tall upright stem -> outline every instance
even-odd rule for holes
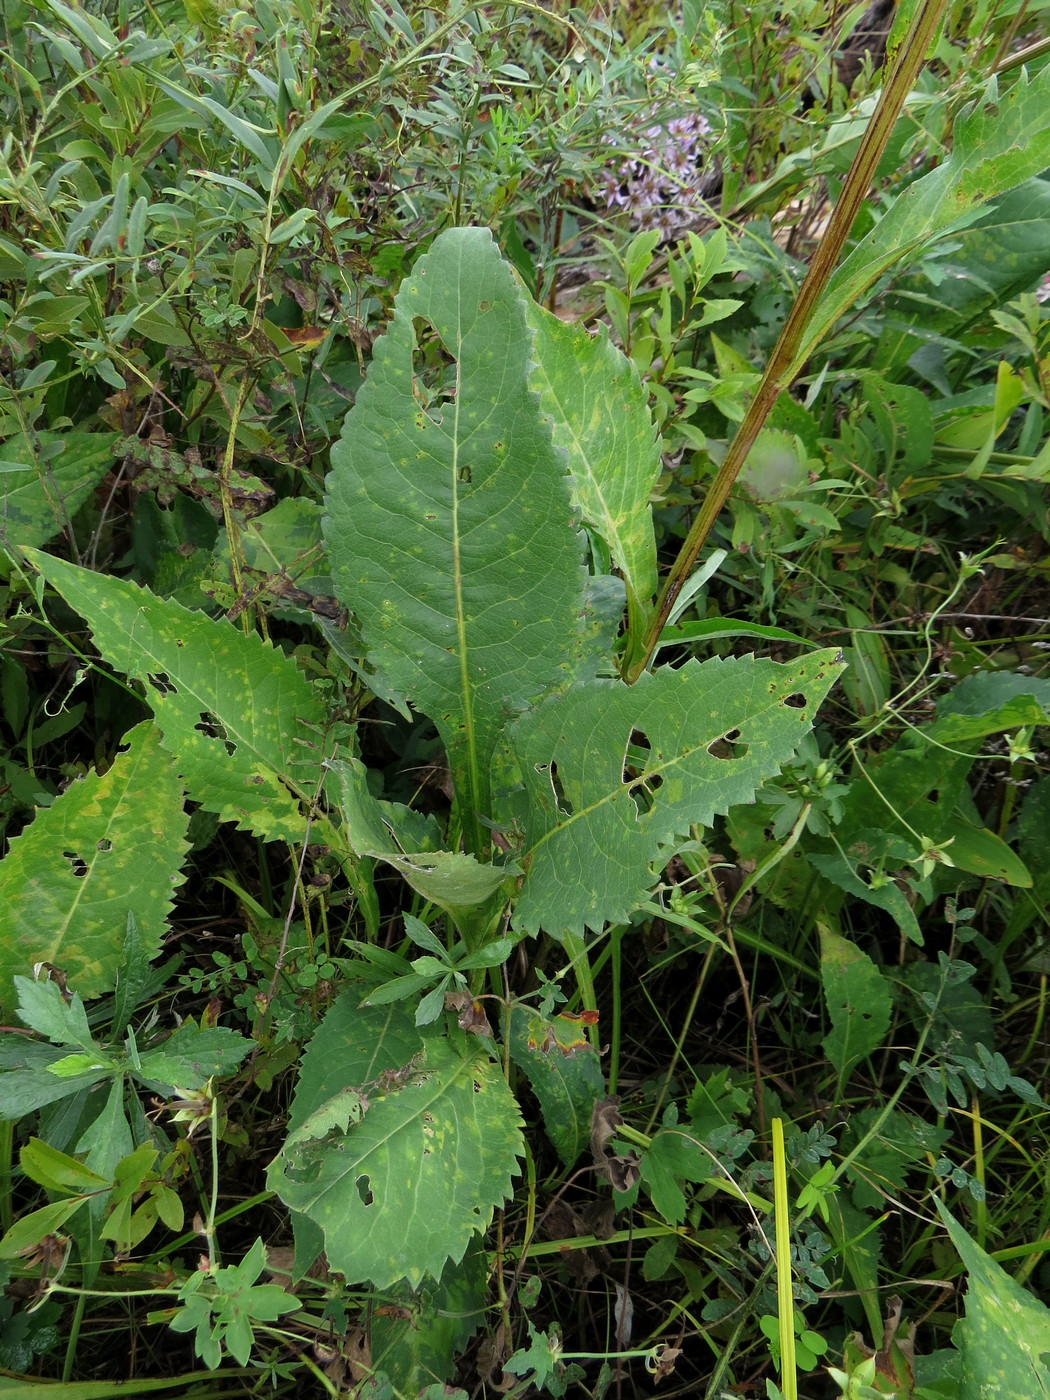
[[[667,578],[643,638],[624,677],[632,684],[649,664],[672,609],[723,506],[731,488],[780,393],[794,381],[806,361],[798,351],[867,194],[887,144],[922,63],[938,33],[949,0],[921,0],[911,26],[899,50],[843,186],[840,196],[746,414],[729,446],[725,458]]]

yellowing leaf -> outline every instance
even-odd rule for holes
[[[149,721],[134,728],[108,772],[77,779],[12,842],[9,853],[0,863],[0,1005],[14,1002],[12,977],[29,976],[35,962],[48,962],[64,970],[72,987],[84,998],[97,997],[113,989],[120,969],[129,911],[134,911],[137,933],[149,959],[158,953],[175,889],[183,880],[181,868],[187,847],[183,790],[172,758],[162,750],[158,728]]]

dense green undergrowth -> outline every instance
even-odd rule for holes
[[[51,1382],[54,1395],[304,1393],[385,1397],[640,1393],[921,1399],[1050,1394],[1046,1074],[1050,467],[1048,49],[1023,6],[908,7],[895,16],[883,86],[880,51],[843,87],[845,28],[818,4],[584,14],[523,4],[403,10],[398,4],[81,6],[7,5],[0,174],[0,558],[3,564],[0,922],[0,1398]]]

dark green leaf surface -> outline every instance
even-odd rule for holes
[[[57,1076],[49,1072],[49,1068],[65,1056],[65,1051],[21,1036],[7,1035],[0,1039],[0,1120],[15,1121],[49,1104],[77,1093],[107,1077],[105,1071],[95,1071],[69,1078]]]
[[[387,334],[375,344],[373,361],[332,457],[326,530],[336,594],[358,616],[367,654],[384,693],[400,695],[438,724],[467,812],[488,813],[488,765],[495,739],[507,719],[549,688],[557,678],[579,628],[584,595],[580,537],[574,526],[565,463],[551,441],[551,429],[529,384],[530,344],[522,293],[486,229],[452,229],[441,235],[401,288]],[[421,327],[432,327],[440,343],[443,372],[424,371]],[[475,831],[472,846],[485,844]]]
[[[121,435],[115,432],[88,433],[84,432],[54,433],[38,432],[32,448],[22,434],[6,439],[0,447],[0,544],[11,546],[36,546],[44,543],[66,527],[113,462],[115,448]],[[23,462],[25,470],[10,470]]]
[[[139,939],[150,959],[158,953],[175,889],[182,881],[181,867],[187,847],[183,791],[171,757],[161,749],[157,727],[148,721],[130,732],[125,749],[104,775],[90,774],[72,783],[12,844],[0,867],[0,1003],[9,1007],[13,1001],[12,976],[29,974],[35,962],[50,962],[67,974],[71,988],[87,999],[113,989],[121,965],[129,911],[134,910]]]
[[[175,755],[191,797],[210,811],[265,839],[301,840],[306,818],[306,805],[316,791],[321,771],[319,740],[324,714],[316,695],[293,661],[258,637],[118,578],[101,575],[34,551],[25,552],[42,574],[89,623],[98,649],[112,668],[143,682],[166,748]]]
[[[439,1400],[454,1400],[455,1395],[441,1384],[453,1375],[454,1359],[485,1320],[487,1257],[483,1247],[471,1248],[458,1264],[447,1263],[438,1284],[425,1283],[415,1292],[403,1286],[394,1293],[394,1306],[375,1310],[371,1326],[371,1361],[376,1370],[388,1375],[401,1394],[423,1400],[424,1388],[432,1384]]]
[[[547,699],[513,725],[511,736],[529,801],[523,865],[527,870],[516,914],[516,925],[527,932],[576,933],[626,919],[656,879],[651,867],[665,843],[738,803],[752,800],[755,789],[788,759],[812,724],[815,712],[842,668],[838,652],[827,650],[788,665],[752,658],[720,659],[644,674],[634,687],[597,679]],[[642,767],[626,769],[632,733],[648,739],[649,756]]]
[[[203,1029],[189,1019],[160,1045],[141,1054],[137,1073],[139,1078],[186,1091],[199,1090],[209,1078],[232,1073],[252,1048],[253,1043],[229,1027],[217,1026]]]

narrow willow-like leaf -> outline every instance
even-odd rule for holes
[[[508,1197],[522,1147],[520,1113],[499,1068],[476,1042],[466,1057],[442,1037],[421,1037],[405,1012],[391,1007],[358,1008],[346,993],[332,1006],[305,1053],[291,1122],[292,1134],[329,1100],[353,1087],[365,1111],[332,1115],[337,1121],[323,1138],[289,1142],[268,1170],[268,1184],[292,1210],[302,1213],[323,1230],[329,1266],[354,1282],[369,1281],[384,1289],[405,1280],[416,1287],[425,1275],[438,1279],[447,1260],[461,1260],[470,1240],[487,1226],[494,1208]]]
[[[966,1233],[936,1196],[934,1202],[969,1275],[965,1316],[956,1326],[951,1337],[961,1353],[960,1400],[1011,1400],[1023,1396],[1027,1400],[1050,1400],[1050,1311],[1038,1297],[1026,1291]]]
[[[834,272],[784,382],[794,377],[830,328],[887,269],[954,225],[975,214],[982,203],[1023,183],[1050,165],[1050,124],[1045,116],[1050,105],[1050,68],[1045,67],[1029,78],[1023,74],[1002,97],[993,78],[983,95],[961,114],[954,127],[952,152],[942,165],[909,185]]]
[[[630,606],[644,608],[650,604],[657,587],[656,550],[649,495],[661,470],[659,445],[646,394],[634,365],[612,344],[604,327],[594,337],[578,326],[568,325],[535,303],[528,303],[528,319],[534,333],[536,366],[531,381],[552,420],[554,444],[566,450],[574,499],[585,523],[599,533],[626,582]]]
[[[129,912],[133,912],[136,933],[146,960],[157,956],[187,848],[183,791],[170,756],[160,748],[158,730],[148,721],[127,735],[127,746],[104,775],[90,774],[73,782],[12,844],[0,867],[0,1004],[9,1015],[14,1001],[13,976],[29,976],[35,962],[51,962],[68,976],[70,987],[84,998],[96,997],[114,988],[122,962]]]
[[[4,459],[0,473],[0,544],[11,546],[39,546],[64,529],[112,463],[120,433],[39,432],[32,447],[23,434],[7,439],[0,448],[0,456]],[[18,470],[18,463],[25,463],[25,470]]]
[[[947,336],[979,321],[1032,287],[1047,269],[1050,253],[1050,180],[1034,178],[991,203],[978,222],[951,241],[957,246],[937,260],[936,285],[918,267],[881,302],[885,309],[884,327],[871,365],[885,374],[895,376],[903,370],[911,355],[931,338],[931,333]],[[921,312],[916,308],[915,296],[921,297]]]
[[[143,682],[166,748],[175,755],[191,797],[212,812],[265,839],[301,840],[304,831],[306,806],[315,793],[322,769],[318,736],[325,716],[318,698],[293,661],[258,637],[118,578],[101,575],[30,549],[25,555],[89,625],[100,653],[114,669]]]
[[[626,919],[656,879],[650,867],[668,841],[737,803],[751,801],[756,788],[793,754],[842,666],[840,654],[829,649],[788,665],[751,657],[710,661],[644,674],[632,688],[615,681],[593,680],[545,700],[515,723],[510,734],[528,797],[523,864],[526,872],[516,912],[516,926],[527,932],[576,933]]]
[[[485,229],[453,229],[441,234],[399,291],[389,331],[376,344],[369,373],[331,455],[326,533],[336,594],[358,617],[367,655],[382,691],[403,697],[437,723],[461,798],[469,846],[479,851],[486,843],[474,814],[489,814],[488,765],[497,734],[509,717],[549,689],[568,663],[585,599],[580,536],[574,524],[565,464],[552,442],[550,425],[529,385],[531,344],[521,291]]]

